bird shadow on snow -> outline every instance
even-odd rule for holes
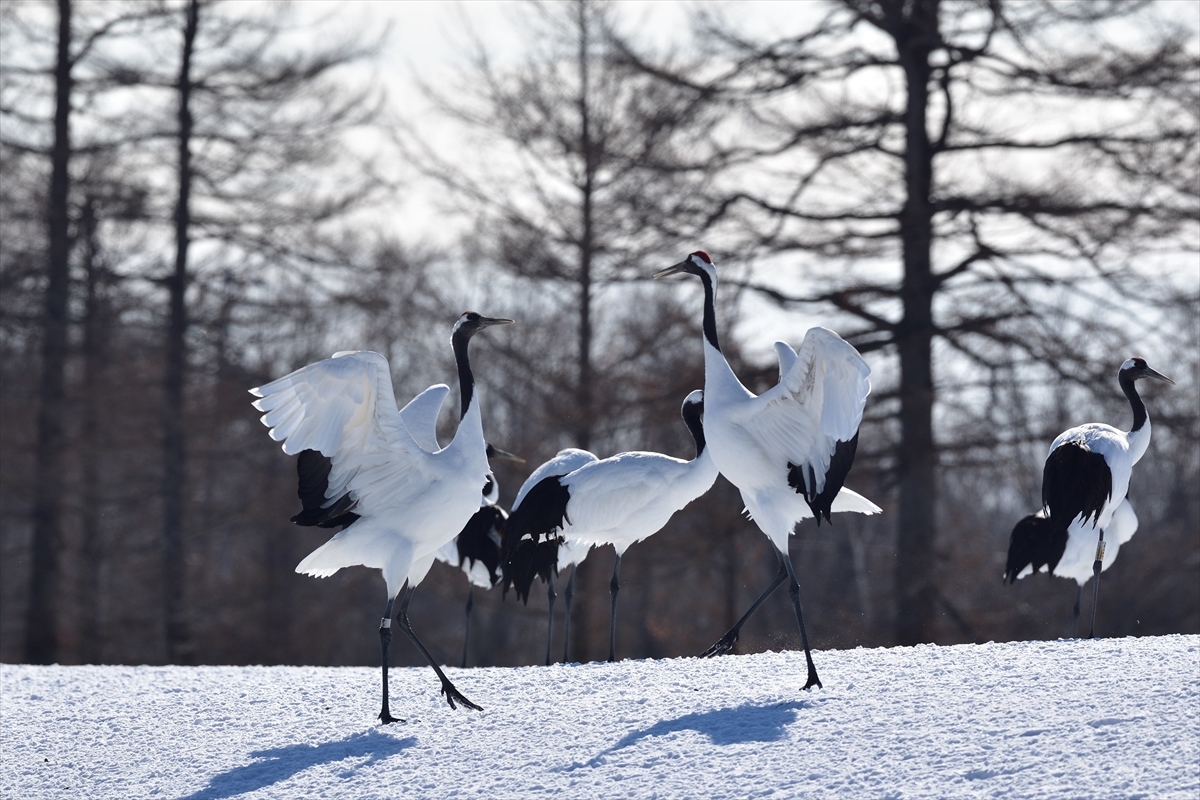
[[[261,789],[285,780],[313,766],[353,759],[367,758],[364,762],[347,765],[342,776],[349,777],[358,769],[386,759],[416,744],[416,739],[411,737],[400,739],[375,730],[353,734],[343,739],[319,744],[295,744],[278,748],[250,752],[254,762],[228,770],[213,777],[207,786],[180,800],[218,800]]]
[[[707,736],[711,744],[721,746],[755,742],[770,742],[782,740],[786,734],[786,728],[796,720],[798,710],[813,707],[811,702],[800,701],[769,705],[745,704],[737,707],[688,714],[674,719],[661,721],[643,730],[630,732],[613,745],[586,762],[576,762],[561,769],[565,771],[603,765],[609,755],[647,738],[690,730]]]

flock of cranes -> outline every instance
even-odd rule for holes
[[[457,318],[451,338],[460,388],[460,421],[451,444],[441,448],[434,433],[437,416],[450,390],[445,384],[431,386],[398,411],[386,359],[373,352],[342,352],[250,391],[270,433],[287,454],[297,454],[301,511],[291,519],[299,525],[341,529],[295,568],[300,573],[322,578],[355,564],[380,569],[387,586],[387,603],[379,627],[382,687],[381,722],[391,723],[387,672],[393,619],[434,670],[448,705],[480,709],[455,687],[412,629],[407,611],[414,591],[437,558],[464,570],[472,586],[512,588],[526,602],[536,577],[546,584],[550,610],[545,661],[550,664],[556,575],[571,567],[566,592],[568,636],[575,567],[593,546],[612,544],[617,553],[611,582],[609,661],[616,659],[616,622],[620,561],[627,548],[663,528],[673,514],[707,491],[720,473],[738,488],[748,516],[770,540],[780,563],[774,579],[749,609],[703,656],[723,655],[735,645],[742,626],[775,589],[787,581],[805,652],[808,688],[821,686],[809,645],[795,569],[788,554],[788,540],[799,520],[830,521],[831,512],[881,513],[881,507],[844,486],[853,463],[864,406],[870,391],[870,368],[855,349],[827,328],[809,329],[798,351],[778,341],[779,383],[757,397],[741,383],[722,354],[716,324],[717,271],[708,253],[698,251],[654,276],[692,275],[703,283],[704,388],[686,396],[680,412],[695,444],[696,457],[686,461],[657,453],[629,452],[602,459],[583,450],[566,449],[531,473],[508,513],[501,509],[488,458],[516,458],[486,442],[468,352],[471,337],[483,329],[513,322],[468,311]],[[1172,382],[1137,357],[1123,363],[1118,379],[1133,408],[1134,426],[1128,433],[1095,423],[1068,430],[1054,441],[1044,471],[1042,511],[1021,521],[1013,531],[1004,578],[1007,583],[1040,570],[1077,580],[1076,619],[1083,585],[1111,564],[1117,550],[1136,531],[1137,519],[1125,497],[1132,467],[1147,449],[1151,425],[1134,383],[1143,377]],[[463,659],[466,663],[474,588],[468,594]]]

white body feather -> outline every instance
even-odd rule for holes
[[[629,452],[587,464],[559,480],[571,493],[566,509],[567,523],[560,533],[574,543],[589,545],[612,544],[619,556],[631,545],[648,537],[665,526],[673,514],[707,491],[715,481],[718,472],[707,447],[697,458],[687,461],[652,452]]]

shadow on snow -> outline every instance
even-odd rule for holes
[[[605,763],[608,756],[643,739],[689,730],[705,735],[713,745],[724,746],[745,743],[779,741],[785,737],[787,727],[796,720],[798,710],[812,706],[811,702],[799,701],[766,706],[751,704],[705,712],[691,713],[675,719],[661,721],[641,731],[633,731],[585,763],[577,762],[563,769],[571,770],[583,767],[596,767]]]
[[[411,737],[400,739],[374,730],[354,734],[342,740],[313,745],[307,744],[296,744],[274,749],[251,752],[249,756],[258,760],[214,776],[207,786],[180,800],[218,800],[261,789],[287,779],[310,767],[352,759],[367,758],[365,762],[347,765],[342,777],[350,777],[358,768],[376,763],[416,744],[416,739]]]

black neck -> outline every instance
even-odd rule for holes
[[[473,397],[474,384],[473,374],[469,363],[468,350],[469,343],[472,333],[461,328],[452,335],[452,345],[454,352],[459,376],[461,408],[460,413],[460,420],[466,415]]]
[[[689,403],[684,405],[682,412],[683,418],[695,442],[697,459],[703,453],[706,443],[702,421],[703,403],[695,404]]]
[[[701,272],[700,277],[704,285],[705,299],[703,322],[703,331],[705,339],[718,351],[720,350],[715,321],[715,292],[712,280],[706,272]]]
[[[1119,378],[1119,383],[1123,391],[1129,400],[1133,414],[1133,425],[1129,432],[1139,431],[1148,419],[1146,408],[1137,391],[1134,380],[1123,374]]]

